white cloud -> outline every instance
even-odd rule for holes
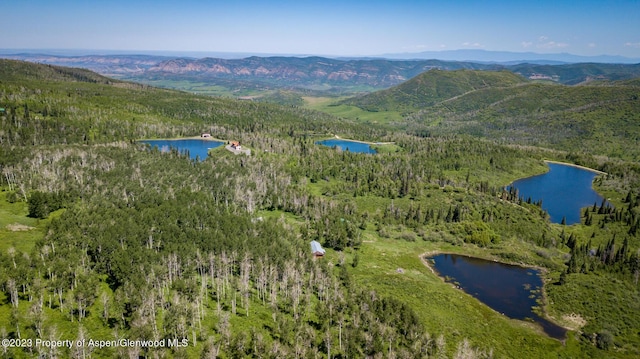
[[[568,47],[568,44],[560,42],[551,41],[547,41],[549,42],[539,43],[537,45],[538,48],[549,49],[560,48],[564,48]]]
[[[594,48],[598,46],[594,43],[589,43],[587,46],[590,48]]]
[[[640,48],[640,42],[634,42],[636,43],[628,42],[623,45],[626,47]]]
[[[463,45],[461,46],[469,47],[478,48],[482,48],[485,46],[477,42],[473,43],[469,42],[465,42],[461,44]]]
[[[570,46],[568,43],[551,40],[548,36],[539,36],[536,41],[522,41],[520,45],[524,48],[530,48],[534,47],[540,49],[547,49],[545,50],[554,49],[559,49],[566,48]],[[594,47],[596,44],[590,44],[589,47]]]

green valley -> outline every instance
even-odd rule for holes
[[[280,90],[272,92],[272,103],[206,96],[226,90],[203,84],[194,94],[109,78],[84,70],[0,59],[0,332],[3,357],[324,358],[632,358],[640,356],[640,145],[640,89],[635,80],[574,86],[532,81],[508,71],[427,71],[396,87],[348,98]],[[424,261],[426,253],[456,253],[541,269],[546,287],[535,311],[569,330],[564,341],[551,338],[532,322],[510,319],[437,276]],[[504,187],[514,180],[546,172],[545,159],[571,163],[607,172],[594,180],[594,186],[613,206],[598,205],[583,209],[582,224],[552,224],[542,208]],[[250,157],[216,149],[203,162],[192,161],[178,150],[160,151],[136,142],[140,139],[193,137],[205,133],[224,141],[238,141],[252,151]],[[339,137],[381,144],[377,154],[360,154],[317,145],[316,140]],[[62,347],[35,344],[36,339],[85,344]],[[323,257],[311,255],[310,241],[317,241],[327,250]]]

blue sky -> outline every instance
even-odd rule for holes
[[[564,52],[581,55],[618,55],[640,58],[640,0],[526,1],[503,0],[463,1],[397,0],[393,1],[327,0],[264,1],[250,0],[183,0],[179,1],[149,0],[2,0],[0,4],[0,48],[19,49],[76,49],[143,50],[264,53],[269,54],[304,54],[356,56],[463,49],[479,49],[499,51],[554,53]]]

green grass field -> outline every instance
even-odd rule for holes
[[[307,108],[324,112],[336,116],[349,119],[377,124],[387,124],[402,121],[401,113],[392,111],[382,112],[373,112],[365,111],[355,106],[343,105],[334,105],[340,99],[327,97],[303,97]]]
[[[7,199],[8,192],[3,192],[0,192],[0,251],[6,253],[11,248],[18,252],[30,253],[36,241],[44,235],[44,229],[49,220],[41,220],[27,217],[28,211],[28,207],[26,202],[22,202],[10,203]]]
[[[201,95],[236,98],[236,97],[251,96],[259,96],[264,94],[264,91],[260,91],[252,89],[240,89],[234,90],[224,86],[206,83],[204,82],[197,82],[186,80],[168,80],[151,80],[139,81],[142,83],[156,87],[174,89]]]

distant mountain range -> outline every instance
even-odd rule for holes
[[[92,55],[70,56],[30,53],[6,54],[0,54],[0,58],[19,60],[37,63],[63,66],[85,68],[107,76],[118,76],[138,74],[142,74],[149,68],[158,64],[158,63],[172,59],[171,57],[151,55]]]
[[[470,69],[475,70],[507,70],[533,80],[541,80],[573,85],[593,81],[615,81],[640,77],[640,64],[614,63],[571,63],[555,62],[550,58],[529,62],[504,63],[516,56],[530,57],[543,55],[528,53],[501,53],[476,50],[468,51],[456,51],[412,54],[422,56],[439,55],[450,60],[430,59],[400,60],[380,58],[339,59],[313,56],[309,57],[261,57],[253,56],[239,59],[175,57],[156,55],[118,55],[114,54],[67,56],[31,53],[3,54],[0,50],[0,57],[46,64],[85,68],[107,76],[141,82],[161,82],[174,83],[185,81],[209,83],[231,88],[249,83],[258,84],[264,88],[284,88],[317,89],[346,92],[369,91],[395,86],[431,69],[448,70]],[[479,62],[452,60],[466,57],[477,59],[500,59],[504,62]],[[559,59],[568,59],[562,54],[552,55]],[[614,62],[619,57],[606,57]]]
[[[385,88],[399,84],[419,74],[434,68],[450,70],[465,69],[473,69],[484,70],[495,69],[500,66],[463,62],[449,62],[437,60],[405,61],[399,60],[395,61],[382,59],[357,60],[341,60],[319,57],[307,57],[303,58],[291,57],[254,57],[242,59],[217,59],[213,58],[195,59],[175,59],[162,62],[148,69],[143,76],[153,79],[160,77],[171,78],[186,76],[192,76],[244,80],[242,81],[256,80],[276,86],[295,87],[306,87],[325,84],[332,86],[346,86],[363,85],[375,88]]]
[[[343,57],[319,54],[285,54],[245,52],[180,51],[142,51],[108,50],[58,49],[0,49],[0,57],[19,54],[24,55],[37,55],[41,54],[54,55],[60,57],[113,56],[141,55],[154,57],[175,58],[186,58],[199,59],[203,58],[242,59],[249,57],[323,57],[346,60],[381,59],[406,60],[428,60],[435,59],[447,61],[456,61],[486,63],[497,63],[505,65],[512,65],[522,63],[548,64],[552,65],[564,63],[621,63],[625,64],[640,63],[640,57],[628,57],[612,55],[584,56],[567,53],[546,53],[524,52],[493,51],[478,49],[467,49],[417,52],[413,53],[391,53],[368,56],[361,56]]]
[[[380,56],[389,59],[437,59],[449,61],[464,61],[490,63],[497,63],[508,65],[523,63],[549,64],[572,63],[610,63],[631,64],[640,63],[640,58],[631,58],[620,56],[603,55],[595,56],[583,56],[566,53],[549,53],[545,54],[530,52],[521,52],[491,51],[476,49],[468,50],[431,51],[416,53],[386,54]]]

